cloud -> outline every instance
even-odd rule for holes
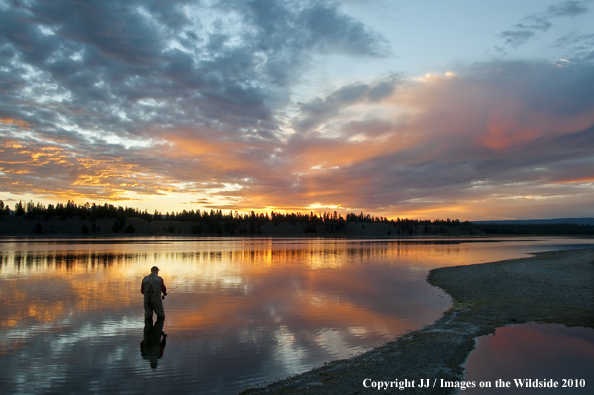
[[[336,8],[318,4],[302,12],[301,22],[308,27],[311,33],[310,41],[319,51],[326,52],[332,52],[337,51],[358,56],[364,55],[382,57],[386,55],[388,45],[386,40],[371,31],[363,24],[346,15],[338,13]]]
[[[575,17],[589,12],[588,3],[590,2],[586,0],[584,1],[566,1],[556,5],[548,7],[546,11],[529,15],[523,18],[519,23],[515,25],[513,30],[508,30],[501,32],[498,36],[506,41],[503,44],[516,48],[526,43],[538,33],[543,32],[547,32],[553,25],[552,19],[563,17]],[[496,47],[499,52],[503,52],[504,48]]]
[[[537,30],[545,32],[551,27],[552,27],[552,23],[545,19],[541,17],[535,16],[530,16],[523,19],[520,23],[516,25],[517,28],[522,29],[528,29]]]
[[[278,183],[277,175],[259,174],[261,166],[278,166],[281,161],[275,153],[281,141],[280,120],[274,115],[288,103],[292,87],[299,82],[301,71],[307,67],[313,53],[333,53],[369,57],[381,57],[387,42],[363,24],[342,13],[332,3],[320,2],[295,3],[282,1],[214,2],[210,5],[180,1],[166,4],[147,1],[80,2],[56,1],[15,5],[2,14],[0,33],[3,77],[0,94],[4,105],[0,115],[4,125],[0,136],[5,155],[2,162],[2,191],[10,193],[31,193],[40,196],[76,196],[87,199],[120,199],[178,192],[225,194],[237,189],[225,187],[250,179],[266,184]],[[385,94],[387,88],[381,85],[367,88],[370,100]],[[23,125],[34,132],[22,133]]]
[[[561,68],[545,63],[496,62],[473,66],[458,76],[428,78],[403,82],[389,96],[372,105],[359,90],[354,95],[345,95],[342,88],[309,104],[322,108],[316,124],[325,125],[324,115],[331,119],[332,135],[327,137],[324,133],[295,134],[282,151],[285,157],[283,175],[293,175],[293,183],[266,185],[272,195],[283,195],[287,205],[296,206],[305,201],[338,206],[355,210],[363,207],[375,212],[394,212],[450,205],[452,210],[474,199],[482,204],[506,201],[517,195],[519,190],[557,201],[559,193],[550,191],[558,181],[579,173],[581,180],[591,177],[594,112],[594,100],[588,92],[592,87],[594,69],[588,65]],[[326,111],[325,103],[333,103],[336,97],[349,97],[341,102],[343,113],[356,106],[367,106],[368,114],[380,105],[385,111],[376,111],[377,118],[357,121],[338,115],[335,110]],[[252,189],[241,193],[260,195],[264,193],[261,189]],[[463,213],[477,207],[468,204]],[[309,114],[309,107],[304,106],[304,113]]]
[[[499,34],[499,37],[503,38],[506,40],[504,44],[509,45],[515,48],[525,43],[532,37],[536,34],[532,31],[528,30],[516,30],[512,31],[504,31]]]
[[[567,16],[571,17],[587,13],[590,10],[586,6],[587,1],[566,1],[557,5],[548,7],[547,12],[549,15],[558,17]]]
[[[39,109],[58,102],[85,116],[78,117],[63,115],[71,128],[100,131],[108,130],[121,136],[142,133],[148,126],[183,124],[217,126],[221,132],[233,134],[249,131],[269,139],[279,133],[279,126],[273,115],[277,108],[287,103],[291,87],[298,81],[300,72],[307,64],[313,51],[350,54],[360,56],[380,56],[382,38],[357,21],[341,13],[330,3],[302,3],[297,7],[293,2],[275,1],[235,2],[220,1],[208,6],[193,2],[173,2],[164,7],[161,3],[143,1],[83,2],[56,1],[52,2],[33,2],[31,6],[16,6],[3,13],[1,29],[4,75],[2,93],[8,116],[51,128],[58,123],[56,114]],[[31,91],[24,92],[20,89],[25,83]],[[11,107],[16,102],[30,104]]]
[[[188,201],[244,210],[284,207],[308,210],[312,207],[333,207],[384,214],[438,212],[468,213],[488,203],[498,207],[523,207],[518,195],[539,197],[542,209],[560,204],[560,186],[578,202],[592,196],[586,180],[591,180],[594,73],[588,58],[589,35],[566,36],[558,45],[583,46],[582,55],[559,65],[525,61],[476,64],[453,74],[411,78],[394,73],[346,83],[326,93],[318,92],[295,103],[295,91],[316,55],[338,54],[352,58],[376,59],[390,53],[385,38],[344,12],[334,2],[318,1],[294,2],[278,0],[193,2],[121,1],[75,3],[57,0],[50,2],[15,3],[0,14],[0,190],[3,194],[119,201],[173,195]],[[517,45],[550,28],[551,18],[577,14],[587,3],[566,4],[525,18],[508,35],[508,46]]]
[[[558,48],[563,48],[572,56],[568,56],[571,60],[577,62],[594,60],[594,34],[578,34],[572,33],[558,39],[555,46]]]
[[[294,119],[296,132],[286,139],[263,138],[254,130],[230,134],[214,126],[184,125],[184,119],[171,126],[158,125],[143,132],[155,142],[144,146],[137,144],[126,148],[120,143],[113,144],[96,136],[90,141],[73,132],[56,134],[52,132],[31,131],[25,140],[19,121],[4,122],[13,129],[3,139],[2,182],[4,190],[14,192],[28,190],[39,195],[76,196],[98,199],[144,198],[157,194],[194,193],[206,202],[227,202],[227,208],[241,210],[283,207],[306,210],[314,204],[387,215],[416,215],[449,212],[450,216],[487,215],[486,206],[500,209],[503,218],[524,205],[538,203],[533,215],[546,216],[544,210],[559,206],[561,200],[572,198],[575,204],[593,197],[587,181],[592,179],[594,135],[594,99],[591,94],[594,68],[586,63],[558,67],[552,64],[520,62],[491,62],[472,66],[457,75],[430,76],[420,79],[387,77],[374,82],[350,84],[300,105],[300,115]],[[532,201],[517,196],[533,196]]]
[[[363,102],[377,102],[390,95],[393,91],[398,80],[396,76],[382,81],[374,85],[366,84],[353,84],[339,88],[324,99],[316,98],[307,103],[299,103],[300,107],[300,117],[294,121],[293,125],[294,129],[301,132],[305,131],[309,131],[319,126],[322,121],[325,122],[339,114],[340,110],[354,103]]]

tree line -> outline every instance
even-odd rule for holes
[[[461,227],[468,230],[472,227],[469,222],[461,222],[457,220],[423,220],[403,218],[390,219],[386,217],[360,213],[349,213],[344,216],[336,211],[332,212],[316,213],[312,211],[308,213],[287,213],[273,212],[267,213],[246,212],[215,210],[183,210],[179,212],[172,211],[164,214],[156,210],[151,214],[146,210],[142,211],[135,208],[116,206],[106,203],[101,205],[93,203],[78,204],[70,200],[65,204],[61,203],[45,205],[31,201],[24,203],[20,201],[16,203],[13,210],[0,199],[0,215],[9,215],[31,219],[45,219],[58,218],[64,220],[76,217],[93,221],[106,218],[115,220],[113,228],[114,233],[126,229],[125,219],[133,217],[142,219],[148,222],[159,221],[184,221],[193,223],[191,227],[191,233],[198,234],[260,234],[262,225],[269,223],[276,225],[280,223],[304,224],[304,233],[316,233],[320,225],[324,225],[326,230],[334,233],[346,228],[348,223],[383,223],[392,225],[396,227],[395,234],[414,234],[419,226],[424,226],[423,231],[426,234],[430,233],[429,226],[433,234],[444,233],[446,227]],[[175,228],[171,225],[164,228],[173,234]]]
[[[23,204],[22,200],[15,204],[14,211],[0,199],[0,215],[6,215],[23,216],[29,219],[44,219],[59,218],[63,220],[76,217],[95,219],[112,218],[121,219],[129,217],[134,217],[143,219],[150,222],[153,216],[145,210],[144,212],[134,208],[120,206],[116,207],[110,204],[98,205],[94,203],[77,204],[70,200],[65,204],[61,203],[45,205],[41,203],[35,203],[32,201]]]
[[[322,224],[328,232],[334,233],[346,228],[349,223],[360,223],[363,228],[366,223],[383,223],[395,226],[394,235],[419,234],[428,235],[449,234],[448,229],[455,228],[464,234],[507,235],[594,235],[594,226],[573,224],[494,224],[463,222],[457,219],[435,220],[425,220],[402,218],[390,219],[386,217],[360,213],[349,213],[344,216],[336,211],[332,212],[316,213],[312,211],[308,213],[289,213],[269,212],[263,213],[214,210],[185,210],[162,213],[156,210],[151,214],[146,210],[142,211],[136,208],[116,206],[107,203],[101,204],[90,203],[78,204],[70,200],[65,204],[61,203],[45,205],[31,201],[24,203],[20,201],[14,205],[14,211],[0,199],[0,215],[20,216],[30,219],[45,219],[58,218],[64,220],[76,217],[93,221],[106,218],[115,219],[113,231],[117,233],[121,230],[133,232],[125,223],[126,218],[139,218],[148,222],[157,221],[183,221],[192,222],[191,234],[260,234],[262,225],[269,223],[276,225],[280,223],[303,224],[304,233],[316,233]],[[169,224],[169,231],[173,233],[173,226]]]
[[[18,201],[13,210],[0,199],[0,215],[6,215],[23,216],[30,219],[41,218],[46,219],[55,218],[66,219],[76,217],[95,219],[112,218],[140,218],[149,222],[154,221],[189,221],[216,220],[220,221],[231,220],[249,221],[262,223],[267,222],[282,222],[301,223],[305,222],[324,223],[332,222],[341,223],[355,222],[386,223],[408,226],[428,225],[447,226],[471,226],[468,221],[463,223],[458,220],[423,220],[403,218],[392,219],[362,213],[358,214],[350,213],[344,216],[336,211],[332,213],[325,212],[317,214],[312,211],[308,213],[279,213],[273,211],[269,213],[257,213],[253,211],[246,213],[231,211],[225,213],[221,210],[184,210],[180,212],[162,213],[156,209],[152,215],[146,210],[142,211],[135,208],[116,206],[107,203],[103,204],[90,203],[78,204],[70,200],[65,204],[61,203],[45,205],[31,201],[25,203]]]

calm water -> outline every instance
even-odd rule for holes
[[[466,367],[467,373],[466,380],[478,383],[487,381],[492,383],[493,387],[468,389],[464,393],[481,394],[496,394],[503,393],[512,395],[533,394],[594,394],[594,328],[567,327],[551,324],[525,324],[508,327],[498,328],[494,335],[478,338],[477,349],[470,354]],[[545,381],[553,380],[559,383],[559,388],[529,388],[516,386],[515,379],[527,379]],[[498,379],[510,383],[510,387],[503,389],[494,387]]]
[[[8,394],[106,392],[138,394],[181,392],[231,394],[318,366],[327,361],[350,357],[434,321],[450,306],[450,297],[425,282],[426,274],[432,268],[516,258],[529,252],[594,246],[594,240],[566,239],[461,240],[457,239],[372,240],[318,239],[195,239],[155,238],[122,240],[118,239],[8,239],[0,240],[0,296],[4,304],[0,312],[0,388]],[[154,264],[158,266],[171,294],[165,299],[166,321],[162,329],[168,336],[162,345],[158,327],[151,338],[149,326],[145,330],[140,282]]]

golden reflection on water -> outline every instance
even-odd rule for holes
[[[165,300],[167,348],[159,362],[159,373],[151,372],[151,378],[158,377],[163,383],[176,382],[187,393],[211,387],[211,393],[237,393],[249,383],[256,384],[308,369],[330,360],[347,357],[435,321],[449,305],[449,298],[425,282],[426,272],[436,267],[477,263],[518,257],[527,252],[537,250],[538,241],[513,240],[498,244],[491,241],[427,240],[249,239],[198,239],[190,240],[156,238],[152,239],[0,240],[0,297],[4,301],[0,316],[0,363],[8,368],[4,373],[7,381],[17,389],[26,383],[39,393],[45,387],[34,371],[47,371],[49,365],[60,378],[52,378],[58,392],[66,385],[88,388],[87,376],[96,381],[96,361],[103,361],[99,376],[109,378],[97,388],[134,393],[143,392],[130,379],[145,383],[147,364],[139,355],[138,345],[143,337],[144,322],[140,282],[154,264],[158,266],[170,293]]]
[[[157,265],[170,290],[198,274],[200,278],[186,286],[203,287],[207,284],[220,289],[250,287],[250,280],[268,273],[275,268],[316,269],[300,273],[310,284],[318,280],[319,270],[340,269],[346,266],[385,263],[396,265],[414,263],[410,270],[424,272],[434,267],[497,260],[497,250],[490,250],[488,257],[482,249],[463,244],[419,243],[384,241],[373,242],[353,241],[314,241],[280,243],[247,241],[224,243],[199,243],[186,245],[184,250],[177,250],[169,244],[146,245],[92,244],[69,246],[49,244],[41,251],[28,251],[26,242],[7,246],[8,250],[0,253],[1,273],[5,279],[1,292],[9,313],[0,323],[4,327],[12,327],[26,321],[51,322],[74,312],[105,310],[116,311],[139,304],[139,282],[152,265]],[[345,322],[359,316],[356,321],[377,321],[379,317],[368,317],[372,312],[350,305],[336,304],[325,295],[306,289],[292,291],[291,296],[299,295],[299,300],[293,300],[294,309],[306,311],[311,320],[332,319]],[[246,307],[233,296],[221,295],[201,306],[200,312],[177,318],[175,324],[184,327],[196,327],[202,324],[213,325],[220,316],[236,316],[235,311],[240,311]],[[343,287],[354,292],[370,292],[369,285],[362,282],[356,277],[335,276],[335,281],[340,280]],[[45,293],[51,293],[52,289],[58,289],[69,297],[56,300],[44,297]],[[341,314],[331,314],[339,310]]]
[[[376,259],[411,258],[423,266],[431,266],[449,261],[453,255],[462,260],[456,264],[465,264],[498,259],[498,249],[490,249],[486,258],[484,250],[465,244],[451,244],[444,242],[425,242],[421,243],[401,242],[364,242],[356,241],[294,243],[279,243],[241,244],[230,242],[226,244],[217,243],[213,244],[195,243],[196,251],[181,251],[162,249],[160,244],[147,246],[155,252],[122,251],[122,244],[102,245],[99,251],[30,251],[20,251],[10,244],[6,246],[9,251],[0,252],[0,267],[2,271],[14,266],[13,271],[27,270],[29,272],[47,267],[54,269],[82,267],[86,268],[118,266],[124,263],[147,262],[161,263],[174,268],[177,263],[200,262],[227,262],[256,263],[262,268],[278,266],[297,265],[313,268],[336,268],[348,263],[354,263]],[[141,245],[132,245],[132,250],[144,250]],[[503,252],[500,257],[509,257],[509,252]],[[86,245],[87,249],[96,245]]]
[[[404,331],[410,323],[385,311],[376,311],[349,299],[348,294],[373,294],[373,285],[361,280],[361,265],[387,263],[397,266],[403,257],[424,257],[425,261],[417,262],[424,272],[434,264],[428,256],[426,246],[397,245],[393,243],[321,242],[315,240],[302,243],[243,242],[239,243],[186,243],[181,249],[174,243],[154,244],[126,244],[26,243],[5,243],[0,257],[2,280],[1,295],[5,307],[0,326],[7,329],[33,325],[59,323],[74,316],[103,312],[128,315],[141,313],[140,280],[154,264],[159,266],[166,284],[173,293],[165,302],[168,313],[167,325],[181,330],[197,330],[222,326],[239,328],[246,325],[267,325],[271,322],[296,326],[319,325],[332,328],[344,328],[359,335],[371,331],[381,337]],[[254,307],[269,304],[272,299],[277,306],[254,312]],[[457,253],[459,248],[447,246],[439,255]],[[337,289],[334,293],[326,292],[328,287]],[[195,300],[195,294],[201,294],[199,304]],[[285,311],[289,305],[290,314]]]

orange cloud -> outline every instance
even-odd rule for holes
[[[562,184],[573,184],[590,183],[594,183],[594,177],[586,177],[582,178],[565,180],[555,181],[555,183]]]
[[[550,108],[532,108],[523,95],[522,87],[515,90],[508,87],[462,77],[453,78],[432,76],[430,79],[412,81],[398,90],[386,103],[402,110],[398,116],[418,135],[416,142],[422,145],[428,145],[433,141],[441,141],[446,146],[453,146],[460,143],[459,137],[476,145],[500,151],[544,137],[557,137],[584,130],[594,125],[594,112],[584,111],[578,114],[568,112],[552,112]]]
[[[512,122],[493,117],[486,125],[486,135],[477,136],[474,140],[476,144],[485,146],[497,150],[503,150],[516,143],[532,140],[539,136],[538,130],[530,128],[525,128],[519,127]]]
[[[8,118],[0,118],[0,123],[2,123],[6,125],[14,125],[21,129],[28,130],[30,130],[31,125],[27,122],[23,120]]]
[[[27,183],[24,178],[14,180],[11,184],[19,188],[21,193],[25,191],[24,187],[37,194],[56,196],[71,199],[78,196],[85,201],[109,199],[118,200],[131,190],[139,194],[153,195],[166,191],[170,192],[178,189],[163,181],[163,176],[140,166],[126,162],[126,158],[118,157],[102,157],[90,158],[71,151],[67,147],[42,145],[32,142],[28,144],[15,142],[10,140],[0,144],[3,155],[0,161],[3,173],[16,177],[26,177]],[[48,182],[30,182],[39,179],[43,179]],[[53,185],[57,181],[60,186]]]
[[[403,130],[394,129],[385,133],[379,138],[372,138],[361,141],[349,141],[343,138],[328,139],[324,138],[311,139],[306,142],[294,141],[295,147],[290,147],[286,150],[291,155],[293,172],[298,173],[309,173],[317,167],[321,170],[352,165],[363,162],[369,159],[409,149],[419,143],[419,139]]]
[[[230,172],[240,170],[246,171],[250,170],[255,171],[258,165],[254,160],[244,153],[254,148],[254,144],[245,141],[237,140],[216,140],[217,132],[212,130],[208,133],[182,129],[175,133],[167,134],[162,136],[167,143],[173,145],[166,149],[166,145],[157,147],[159,155],[174,159],[192,159],[197,161],[191,167],[199,167],[203,169],[207,172],[211,171],[211,177]],[[272,148],[268,150],[272,153]]]

